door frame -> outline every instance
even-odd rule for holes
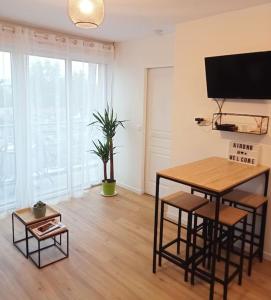
[[[143,115],[142,144],[142,149],[141,149],[143,156],[142,154],[141,173],[141,190],[143,195],[145,192],[145,186],[146,164],[147,160],[146,149],[147,141],[146,143],[147,135],[147,112],[148,102],[147,104],[148,98],[148,74],[149,70],[158,69],[172,68],[173,72],[173,81],[174,79],[174,66],[172,65],[160,65],[162,66],[148,67],[144,68],[144,100]],[[172,81],[172,88],[174,88],[174,85]],[[173,99],[174,97],[174,91],[173,93]]]

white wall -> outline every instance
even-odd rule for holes
[[[119,146],[116,151],[120,154],[116,156],[116,177],[119,184],[139,193],[144,193],[144,148],[145,138],[144,134],[145,126],[145,100],[146,78],[146,69],[156,67],[173,66],[174,38],[174,34],[166,34],[168,35],[155,36],[145,39],[129,42],[125,42],[116,44],[116,51],[113,86],[113,105],[117,112],[120,118],[124,118],[128,120],[125,130],[120,130],[117,136],[116,145]]]
[[[113,91],[113,103],[120,116],[129,120],[127,128],[118,134],[117,143],[121,147],[116,151],[120,153],[116,159],[116,172],[118,183],[134,191],[141,193],[144,189],[144,134],[145,112],[145,68],[174,65],[175,69],[175,76],[172,124],[173,131],[172,152],[172,166],[212,156],[226,156],[229,140],[249,141],[261,144],[263,149],[260,163],[271,166],[271,130],[267,136],[258,136],[212,131],[211,128],[197,126],[194,121],[196,116],[211,117],[213,112],[218,111],[215,103],[206,97],[206,89],[204,63],[204,57],[209,56],[258,51],[271,50],[271,5],[264,5],[181,24],[177,26],[176,34],[117,44]],[[224,111],[245,113],[270,115],[271,109],[271,101],[243,101],[229,101],[225,104]],[[271,258],[271,207],[268,214],[265,250],[266,256]],[[244,186],[247,190],[262,192],[262,178]]]
[[[180,164],[211,156],[227,156],[228,140],[234,140],[254,142],[262,145],[262,152],[261,163],[271,167],[271,129],[267,136],[259,136],[213,131],[209,128],[195,126],[194,118],[198,116],[209,117],[217,110],[215,103],[206,96],[204,57],[210,56],[258,51],[271,50],[271,5],[265,5],[220,15],[178,25],[176,31],[176,48],[174,91],[175,95],[173,103],[173,146],[172,165]],[[228,112],[271,115],[271,101],[241,101],[230,101],[225,104],[223,111]],[[271,259],[271,205],[269,207],[265,249],[267,254]],[[262,192],[262,179],[246,185],[246,189]]]

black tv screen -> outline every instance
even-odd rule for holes
[[[205,58],[206,77],[208,97],[213,98],[248,99],[271,99],[271,51],[265,52],[249,53],[243,54],[209,57]]]

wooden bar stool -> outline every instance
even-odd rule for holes
[[[226,300],[227,298],[228,285],[238,274],[240,286],[242,282],[243,258],[247,218],[248,213],[246,211],[225,205],[220,205],[219,220],[219,227],[223,229],[218,231],[218,240],[220,244],[226,244],[226,252],[225,257],[222,257],[221,253],[216,257],[225,262],[224,274],[223,278],[215,277],[215,281],[219,282],[224,286],[223,299]],[[192,264],[191,284],[194,285],[194,278],[196,276],[212,284],[210,273],[207,271],[202,269],[198,266],[205,261],[206,257],[210,257],[213,253],[212,249],[213,243],[213,229],[211,235],[211,240],[199,250],[198,249],[196,232],[193,232],[192,257],[194,257]],[[215,203],[209,203],[194,211],[194,228],[198,228],[198,217],[203,218],[203,224],[208,224],[212,229],[215,219]],[[235,238],[241,241],[241,247],[239,263],[234,262],[231,258],[231,254],[232,246],[234,242],[234,230],[237,224],[239,224],[243,222],[242,234]],[[232,266],[236,269],[230,274],[230,266]]]
[[[184,280],[188,281],[189,264],[191,264],[191,258],[190,251],[191,247],[192,225],[193,211],[208,203],[208,200],[188,193],[182,192],[178,192],[171,195],[164,197],[161,201],[160,228],[160,233],[159,252],[158,250],[159,258],[159,266],[161,266],[162,261],[162,257],[176,264],[185,270]],[[178,213],[177,234],[177,238],[171,241],[164,245],[163,243],[164,225],[164,221],[170,221],[164,217],[164,212],[165,204],[174,207],[178,209]],[[180,251],[180,245],[182,241],[185,245],[185,257],[183,258],[179,257]],[[176,251],[176,255],[168,251],[167,248],[171,246],[176,243],[177,248]],[[183,212],[187,213],[187,227],[183,226],[182,221],[182,216]],[[186,229],[186,239],[181,237],[181,229]]]
[[[251,230],[247,231],[245,235],[249,238],[245,240],[249,245],[249,253],[244,255],[248,260],[248,275],[251,276],[252,270],[252,266],[253,258],[258,255],[261,263],[263,259],[264,238],[266,221],[267,207],[268,200],[267,197],[260,195],[255,194],[240,190],[235,190],[223,196],[223,202],[228,203],[232,206],[240,208],[247,211],[251,217],[251,223],[246,224],[251,227]],[[256,221],[257,215],[261,220],[260,232],[258,235],[256,232]]]

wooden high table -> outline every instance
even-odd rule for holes
[[[157,172],[156,177],[155,215],[154,220],[154,232],[153,255],[153,273],[156,273],[156,261],[158,252],[157,247],[158,220],[159,212],[159,192],[160,178],[162,178],[192,187],[193,188],[197,188],[206,193],[212,196],[215,201],[216,207],[214,233],[213,253],[211,269],[211,282],[209,299],[212,300],[214,295],[216,260],[215,255],[217,248],[217,236],[219,213],[220,201],[222,197],[236,187],[257,177],[263,175],[265,181],[263,194],[267,197],[270,167],[262,166],[263,165],[253,166],[232,162],[224,158],[215,157],[211,157],[206,159],[179,166]],[[265,232],[265,221],[264,219],[261,231]]]

